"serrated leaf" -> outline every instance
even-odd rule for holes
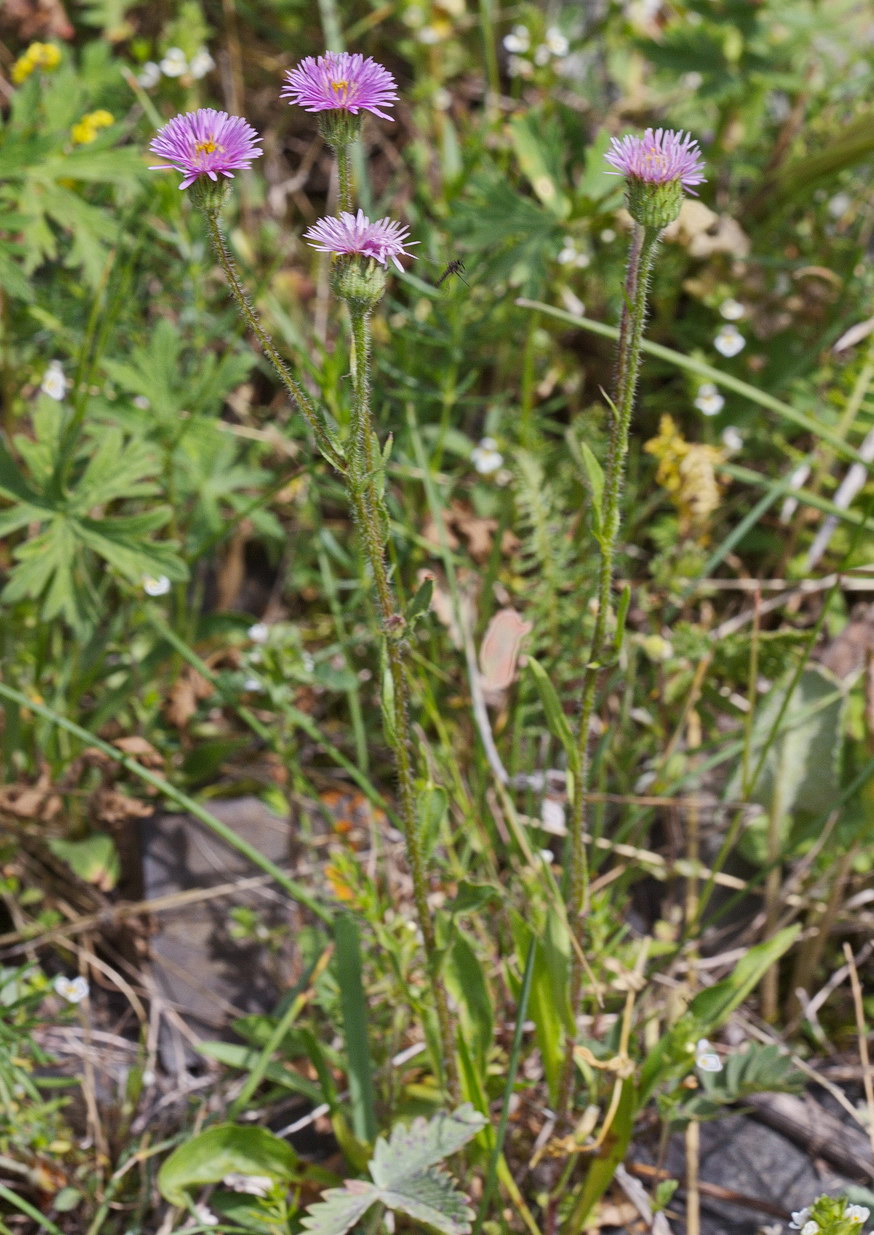
[[[349,1180],[342,1189],[331,1189],[324,1193],[322,1200],[311,1206],[301,1222],[302,1227],[314,1235],[342,1235],[358,1222],[378,1198],[378,1190],[367,1181]]]
[[[487,1121],[468,1102],[453,1112],[441,1112],[429,1120],[420,1117],[407,1125],[399,1125],[392,1130],[388,1139],[378,1138],[369,1171],[374,1181],[380,1188],[387,1189],[400,1186],[406,1177],[422,1172],[454,1153],[475,1136]]]
[[[455,1186],[450,1177],[443,1172],[433,1168],[410,1176],[400,1184],[388,1189],[380,1190],[379,1199],[389,1208],[403,1213],[442,1235],[468,1235],[475,1212],[468,1206],[467,1199]]]

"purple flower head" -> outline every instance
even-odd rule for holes
[[[177,116],[164,125],[150,144],[150,152],[168,160],[167,164],[153,166],[151,170],[178,170],[184,177],[178,188],[185,189],[203,175],[216,182],[219,174],[232,179],[234,170],[251,168],[251,160],[264,153],[254,144],[261,140],[254,129],[242,118],[203,107],[195,112]]]
[[[706,182],[702,174],[703,163],[697,141],[690,134],[671,130],[647,128],[643,137],[629,135],[611,140],[611,150],[604,156],[615,170],[607,174],[617,174],[652,185],[657,185],[678,182],[695,196],[693,186]]]
[[[293,70],[286,73],[286,83],[281,96],[311,112],[333,111],[340,110],[356,115],[363,109],[388,120],[393,119],[379,108],[391,105],[398,97],[395,81],[391,73],[371,58],[356,54],[327,52],[322,58],[307,57]]]
[[[336,254],[358,254],[375,260],[385,266],[390,258],[399,271],[403,269],[398,256],[415,257],[407,252],[407,247],[418,243],[407,240],[409,228],[386,217],[371,223],[360,208],[356,215],[343,211],[338,218],[323,218],[303,234],[310,245],[320,251]]]

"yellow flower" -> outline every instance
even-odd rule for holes
[[[691,536],[703,544],[707,543],[710,517],[720,505],[723,490],[716,475],[716,468],[725,456],[725,451],[715,447],[686,441],[670,415],[663,415],[660,420],[659,435],[645,444],[644,449],[659,460],[656,479],[668,493],[679,514],[681,533],[687,537]]]
[[[25,51],[14,64],[10,74],[12,82],[17,85],[22,84],[37,68],[47,71],[51,71],[58,67],[61,61],[61,51],[56,45],[38,42],[34,42]]]
[[[83,118],[71,127],[71,137],[74,144],[79,145],[89,144],[95,140],[100,129],[111,126],[114,122],[114,116],[103,108],[81,117]]]

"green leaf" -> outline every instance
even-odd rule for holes
[[[311,1206],[300,1224],[313,1235],[342,1235],[361,1219],[370,1207],[378,1198],[378,1190],[368,1181],[348,1180],[342,1189],[330,1189],[323,1194],[322,1200]]]
[[[583,469],[586,486],[590,497],[592,512],[593,528],[596,538],[600,539],[603,525],[603,495],[605,479],[603,470],[599,461],[585,440],[574,437],[573,440],[578,449],[579,459]]]
[[[474,1213],[467,1203],[467,1199],[444,1172],[433,1168],[406,1178],[391,1188],[380,1193],[381,1202],[391,1209],[403,1213],[441,1235],[466,1235],[470,1230]]]
[[[560,741],[565,751],[569,766],[576,779],[578,775],[579,759],[577,745],[564,712],[558,695],[544,668],[531,656],[527,656],[527,667],[531,670],[546,713],[550,730]]]
[[[98,887],[103,891],[111,891],[118,881],[120,867],[118,851],[113,837],[103,832],[97,832],[80,840],[66,840],[62,838],[49,838],[47,844],[52,853],[66,863],[79,878]]]
[[[342,912],[335,918],[336,971],[340,994],[347,1057],[353,1133],[358,1140],[368,1142],[373,1140],[376,1134],[375,1101],[367,1028],[369,1023],[366,994],[363,986],[360,941],[357,923],[350,913]]]
[[[161,1194],[171,1205],[186,1206],[189,1192],[209,1184],[219,1183],[227,1174],[260,1175],[284,1182],[292,1182],[299,1173],[298,1156],[290,1145],[262,1127],[241,1127],[231,1124],[222,1124],[209,1129],[180,1146],[165,1161],[158,1172],[157,1183]]]
[[[421,616],[429,610],[433,594],[434,581],[432,576],[427,576],[421,583],[409,604],[406,615],[408,624],[412,625]]]
[[[387,1140],[381,1138],[377,1141],[370,1167],[371,1176],[378,1187],[387,1189],[401,1186],[407,1177],[418,1174],[456,1152],[479,1132],[487,1121],[467,1102],[453,1112],[440,1112],[430,1120],[418,1118],[408,1124],[395,1127]]]
[[[622,592],[617,610],[616,623],[616,630],[614,638],[614,648],[618,655],[621,649],[624,637],[627,614],[629,609],[631,597],[631,591],[630,586],[626,584]]]
[[[420,834],[423,859],[427,861],[430,857],[439,838],[441,828],[447,813],[449,800],[447,791],[443,787],[428,781],[419,792],[417,799],[417,817]]]
[[[748,762],[752,772],[761,764],[758,778],[744,795],[743,769],[737,768],[725,791],[729,800],[746,800],[760,804],[765,811],[748,825],[740,843],[742,854],[757,865],[766,861],[768,818],[775,813],[783,851],[788,847],[794,814],[826,815],[839,794],[839,765],[842,748],[846,693],[839,681],[821,667],[805,667],[793,688],[788,678],[774,688],[755,716]],[[785,692],[793,690],[788,702]]]
[[[463,931],[458,928],[443,961],[443,974],[451,995],[457,1004],[461,1032],[474,1055],[475,1062],[484,1075],[487,1055],[492,1042],[494,1025],[494,1014],[492,1000],[483,966],[471,941]]]

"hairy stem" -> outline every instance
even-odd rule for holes
[[[353,212],[353,181],[351,168],[350,149],[349,144],[338,144],[335,150],[337,161],[339,188],[339,211]]]
[[[434,924],[427,898],[427,882],[418,824],[414,772],[411,750],[409,712],[409,686],[405,662],[404,623],[392,586],[386,559],[387,521],[381,490],[381,462],[378,458],[370,408],[370,337],[368,312],[350,304],[349,309],[352,332],[353,388],[352,445],[350,449],[347,485],[371,570],[382,629],[383,647],[390,686],[390,699],[383,694],[387,737],[395,759],[406,852],[412,877],[415,908],[434,995],[448,1096],[455,1105],[461,1098],[455,1054],[453,1026],[445,987],[439,973],[439,962]]]
[[[346,464],[341,451],[334,443],[322,417],[306,392],[293,375],[262,325],[252,304],[239,278],[225,241],[217,211],[205,210],[211,242],[217,258],[224,272],[232,295],[243,318],[256,337],[265,355],[275,370],[287,392],[293,407],[304,415],[313,432],[320,452],[339,473],[346,474]]]
[[[579,945],[571,952],[569,989],[572,1013],[575,1017],[582,997],[584,977],[585,924],[588,911],[589,873],[585,839],[587,820],[587,798],[591,778],[590,733],[601,669],[608,652],[607,639],[613,584],[615,555],[621,519],[620,500],[630,428],[640,366],[648,287],[660,230],[635,224],[625,283],[625,299],[620,328],[615,401],[611,406],[611,423],[603,492],[598,587],[598,606],[588,659],[584,668],[578,738],[579,784],[574,786],[574,810],[571,828],[571,848],[568,905],[569,922]],[[569,1035],[560,1084],[558,1110],[561,1124],[569,1121],[573,1098],[574,1058],[574,1035]]]

